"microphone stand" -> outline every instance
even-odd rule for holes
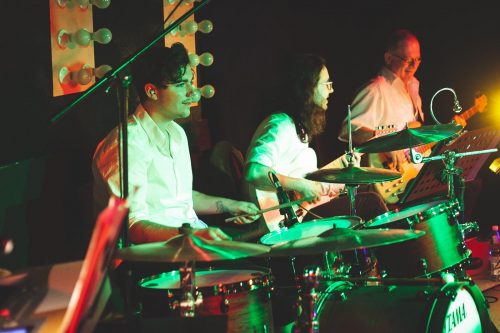
[[[440,155],[429,157],[424,157],[412,148],[410,150],[411,161],[414,163],[424,163],[436,160],[444,160],[444,174],[447,179],[448,185],[448,199],[453,202],[457,201],[459,206],[459,217],[455,221],[460,232],[461,238],[461,246],[460,250],[464,254],[467,250],[462,226],[462,224],[466,225],[464,218],[464,198],[465,182],[462,173],[462,169],[455,166],[456,160],[463,157],[467,156],[497,152],[497,148],[474,151],[459,153],[452,150],[445,150],[442,155]]]

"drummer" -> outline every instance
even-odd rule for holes
[[[259,190],[276,191],[269,177],[269,171],[274,171],[284,190],[293,192],[304,198],[310,198],[311,206],[318,206],[315,210],[325,216],[349,215],[349,202],[345,196],[338,198],[340,191],[344,188],[344,184],[335,184],[312,181],[304,178],[305,175],[318,169],[316,152],[309,146],[314,138],[323,133],[326,123],[326,113],[328,106],[328,99],[334,90],[332,81],[324,59],[320,55],[310,54],[298,54],[290,57],[285,64],[283,71],[279,76],[281,92],[276,96],[280,99],[275,102],[279,105],[261,123],[254,134],[246,154],[244,177],[246,181],[246,190],[249,197],[256,202],[260,202],[256,195]],[[387,208],[377,193],[359,193],[356,198],[356,209],[359,216],[364,219],[370,219],[387,211]],[[347,158],[343,156],[327,166],[333,168],[341,168],[347,166]],[[359,155],[353,154],[353,162],[359,165]],[[315,215],[309,214],[304,219],[311,219]],[[332,198],[337,198],[326,205]],[[273,225],[268,229],[274,229]]]
[[[129,218],[129,236],[133,244],[166,240],[178,234],[178,229],[184,223],[190,223],[196,235],[209,239],[230,239],[220,228],[209,227],[198,218],[197,214],[208,214],[229,213],[234,215],[255,214],[259,210],[254,203],[206,195],[192,189],[192,170],[187,138],[183,128],[174,120],[189,117],[191,104],[194,100],[193,71],[189,64],[187,51],[182,44],[178,43],[168,47],[152,48],[133,64],[133,78],[140,100],[135,112],[128,120],[128,168],[130,213]],[[104,208],[110,195],[120,196],[120,174],[117,139],[119,130],[115,127],[99,144],[93,157],[94,191],[94,199],[97,213]],[[238,217],[234,222],[241,224],[253,222],[258,216]]]
[[[329,97],[334,91],[332,81],[324,59],[320,56],[313,54],[299,54],[290,57],[285,63],[284,73],[277,76],[283,81],[278,85],[282,90],[277,102],[279,106],[259,125],[252,139],[246,154],[244,177],[248,196],[260,204],[258,196],[266,192],[276,195],[276,190],[269,178],[269,173],[274,171],[283,190],[297,193],[300,197],[309,198],[314,211],[324,216],[350,215],[350,204],[346,196],[339,197],[339,192],[344,188],[343,184],[322,183],[305,179],[305,174],[318,170],[316,153],[309,145],[313,139],[324,131]],[[296,317],[292,307],[297,297],[291,289],[273,298],[273,309],[277,309],[274,318],[276,331],[285,330]],[[359,193],[356,198],[356,206],[359,217],[370,219],[388,210],[382,200],[376,193]],[[278,263],[277,267],[273,267],[273,273],[278,277],[288,272],[286,263]],[[328,166],[342,168],[348,163],[345,157]],[[268,230],[274,230],[276,225],[262,217],[260,224],[265,224]],[[314,264],[310,258],[296,258],[306,260],[308,265]],[[359,163],[359,156],[353,155],[355,165]],[[307,214],[304,219],[314,219],[314,214]],[[297,262],[297,268],[302,265]]]

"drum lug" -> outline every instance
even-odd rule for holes
[[[229,299],[226,298],[225,295],[223,295],[221,300],[220,307],[220,311],[225,314],[226,313],[229,311],[229,306],[230,302]]]

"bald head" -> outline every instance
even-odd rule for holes
[[[421,58],[419,41],[414,34],[407,30],[402,29],[396,31],[391,34],[387,42],[386,49],[384,56],[385,65],[389,69],[396,75],[405,82],[407,82],[412,78],[413,78],[420,64]]]

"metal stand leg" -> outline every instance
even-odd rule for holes
[[[303,292],[299,294],[297,302],[298,314],[298,318],[292,330],[293,333],[315,333],[319,332],[319,324],[317,320],[316,303],[318,297],[316,290],[319,284],[320,270],[318,266],[314,268],[305,268],[302,277]]]

